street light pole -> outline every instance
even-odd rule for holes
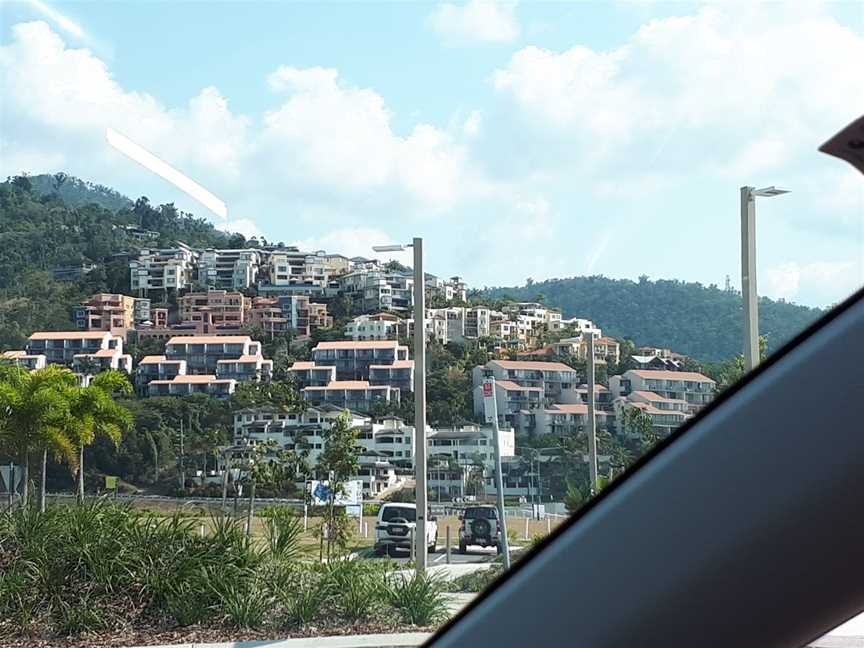
[[[589,476],[592,497],[598,492],[598,477],[595,405],[595,372],[594,339],[593,333],[589,332],[587,340],[587,402],[588,434]]]
[[[758,318],[758,300],[756,274],[755,202],[756,197],[771,197],[788,193],[788,191],[771,186],[758,190],[751,186],[742,186],[740,190],[742,295],[744,320],[743,327],[743,350],[745,371],[751,371],[760,361]]]
[[[413,546],[416,571],[419,575],[426,571],[427,564],[426,523],[428,513],[427,468],[426,392],[425,349],[426,344],[425,323],[425,274],[423,268],[423,239],[415,236],[411,244],[393,244],[373,246],[375,252],[391,252],[404,251],[406,247],[413,247],[414,283],[414,349],[415,372],[414,379],[415,407],[415,447],[414,451],[415,471],[416,525]]]
[[[427,493],[426,388],[425,357],[426,336],[425,331],[425,279],[423,267],[423,257],[422,238],[417,237],[413,238],[414,267],[414,307],[415,383],[415,485],[417,513],[415,541],[415,556],[416,572],[421,575],[427,568],[426,520],[427,514]]]
[[[745,186],[740,189],[741,209],[741,258],[742,290],[744,325],[743,331],[744,339],[744,364],[746,372],[752,370],[758,362],[759,357],[758,338],[758,305],[756,275],[755,222],[755,197],[753,193],[754,187]]]

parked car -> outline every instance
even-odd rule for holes
[[[416,532],[416,503],[386,503],[381,506],[376,520],[374,550],[376,554],[381,555],[385,552],[392,555],[398,548],[410,551],[412,531]],[[428,515],[426,525],[426,543],[430,554],[436,550],[438,537],[437,518],[433,515]]]
[[[499,554],[502,552],[501,533],[501,528],[496,507],[489,505],[468,506],[460,516],[461,524],[459,532],[459,553],[465,554],[469,545],[479,545],[483,547],[494,546]]]

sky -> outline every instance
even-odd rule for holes
[[[307,248],[374,257],[370,247],[423,236],[427,271],[444,276],[461,275],[472,287],[514,285],[556,277],[596,274],[619,278],[669,278],[740,287],[739,187],[777,185],[792,192],[756,204],[759,294],[815,306],[834,304],[864,283],[864,177],[842,161],[817,152],[818,146],[864,111],[860,66],[864,58],[864,3],[800,1],[763,3],[632,2],[307,2],[0,2],[0,175],[63,171],[157,203],[171,202],[228,230]],[[112,129],[198,182],[228,206],[224,218],[108,145],[105,130]]]

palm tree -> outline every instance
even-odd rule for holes
[[[0,367],[0,442],[18,456],[22,467],[23,476],[22,505],[26,507],[29,502],[29,464],[32,451],[42,450],[42,465],[40,511],[45,509],[45,473],[48,451],[52,452],[57,458],[65,458],[71,463],[75,462],[74,447],[68,434],[70,422],[70,404],[68,396],[77,384],[77,379],[68,369],[52,366],[31,372],[19,367],[5,365]]]
[[[111,439],[115,444],[119,444],[122,434],[132,426],[133,418],[127,409],[114,401],[112,395],[116,393],[127,394],[132,393],[132,386],[125,374],[116,370],[111,370],[95,375],[89,387],[80,387],[69,390],[72,440],[77,450],[77,460],[78,482],[77,487],[78,501],[83,503],[84,493],[84,448],[92,443],[97,435]]]

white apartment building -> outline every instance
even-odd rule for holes
[[[713,399],[716,388],[715,381],[697,372],[631,369],[620,375],[609,377],[609,388],[614,397],[627,397],[633,392],[651,392],[667,399],[687,402],[687,413],[691,414],[696,412],[707,404]]]
[[[447,497],[465,496],[470,472],[481,467],[484,478],[495,474],[494,433],[492,426],[466,425],[459,428],[445,429],[430,429],[427,433],[427,458],[429,467],[427,481],[430,490],[439,491]],[[501,427],[498,436],[500,454],[503,461],[515,456],[515,431],[509,427]],[[492,486],[494,493],[494,479]]]
[[[451,277],[448,281],[431,275],[427,275],[426,280],[426,284],[427,294],[442,296],[447,302],[456,301],[467,302],[467,287],[464,281],[458,276]]]
[[[188,290],[191,286],[193,280],[194,268],[197,258],[197,252],[179,242],[177,248],[163,249],[142,249],[138,257],[129,260],[130,276],[130,288],[141,296],[150,291],[157,290],[162,292]]]
[[[486,377],[494,377],[496,381],[496,392],[499,421],[502,425],[519,426],[521,419],[515,415],[521,411],[532,411],[560,401],[579,386],[579,378],[577,372],[563,363],[555,362],[492,360],[481,366],[476,367],[472,370],[474,414],[482,417],[485,413],[482,385]]]
[[[349,261],[341,255],[328,255],[324,251],[302,252],[294,247],[276,249],[271,252],[268,264],[268,282],[258,287],[262,292],[271,293],[319,296],[329,294],[335,294],[336,285],[331,278],[348,270]]]
[[[580,335],[592,335],[596,338],[602,337],[602,332],[600,328],[594,324],[591,320],[573,317],[568,319],[560,319],[551,326],[549,330],[558,330],[569,329]]]
[[[28,355],[26,351],[20,350],[4,351],[0,357],[13,364],[27,369],[31,371],[41,369],[48,365],[45,355],[40,354],[36,355]]]
[[[550,330],[556,330],[560,328],[561,316],[560,310],[546,307],[542,304],[534,302],[522,302],[509,305],[503,310],[510,315],[511,319],[519,319],[526,322],[530,322],[533,326],[540,325],[544,325]]]
[[[188,374],[195,375],[205,375],[214,374],[221,379],[234,379],[238,381],[257,380],[269,381],[272,376],[273,361],[262,357],[261,343],[253,340],[248,336],[236,335],[204,336],[176,336],[168,340],[165,347],[165,356],[167,360],[185,360]]]
[[[514,417],[516,427],[521,433],[562,436],[569,435],[574,435],[588,430],[588,405],[583,403],[556,403],[546,407],[528,411],[524,410],[516,413]],[[595,417],[597,429],[605,429],[614,432],[614,414],[595,407]]]
[[[147,387],[148,396],[186,396],[199,393],[208,394],[215,397],[227,397],[235,392],[237,381],[233,379],[220,378],[214,375],[177,375],[169,380],[158,379],[150,381]]]
[[[480,306],[475,307],[467,308],[465,312],[465,329],[464,333],[465,337],[476,339],[482,337],[489,337],[491,334],[491,309]]]
[[[336,379],[342,381],[375,381],[374,369],[387,368],[393,369],[389,375],[394,381],[390,385],[405,391],[413,391],[413,361],[408,361],[408,348],[392,340],[377,340],[375,341],[343,341],[321,342],[312,349],[312,363],[317,367],[324,366],[335,367]]]
[[[378,268],[354,270],[338,277],[338,287],[340,293],[351,298],[354,312],[365,313],[379,312],[383,310],[402,311],[410,310],[413,306],[413,276],[409,273],[390,271]]]
[[[398,317],[390,313],[379,313],[372,315],[360,315],[349,321],[344,330],[345,336],[356,341],[385,340],[395,339],[397,335],[397,329],[402,320]]]
[[[462,307],[435,308],[426,309],[425,326],[427,340],[435,340],[441,344],[453,342],[459,343],[465,340],[466,309]],[[413,336],[414,322],[414,317],[399,321],[396,331],[398,336],[409,338]]]
[[[249,288],[257,282],[262,256],[261,251],[254,249],[208,249],[201,253],[198,262],[198,271],[197,282],[203,287],[228,290],[244,290]]]
[[[338,380],[329,382],[326,386],[309,386],[302,389],[303,398],[313,406],[327,404],[359,412],[370,413],[374,411],[377,405],[386,405],[392,403],[398,403],[400,399],[400,389],[386,384],[378,385],[373,385],[367,380]]]
[[[132,372],[132,356],[123,353],[123,338],[106,331],[67,331],[65,332],[36,332],[29,337],[25,348],[27,356],[44,355],[46,363],[63,364],[81,372],[90,373],[110,369]]]
[[[613,403],[615,413],[616,431],[619,435],[632,436],[636,434],[633,430],[626,429],[624,413],[631,408],[637,408],[649,417],[653,432],[662,438],[667,436],[691,416],[689,403],[684,399],[668,398],[652,392],[636,390],[631,392],[628,396],[616,398]]]

